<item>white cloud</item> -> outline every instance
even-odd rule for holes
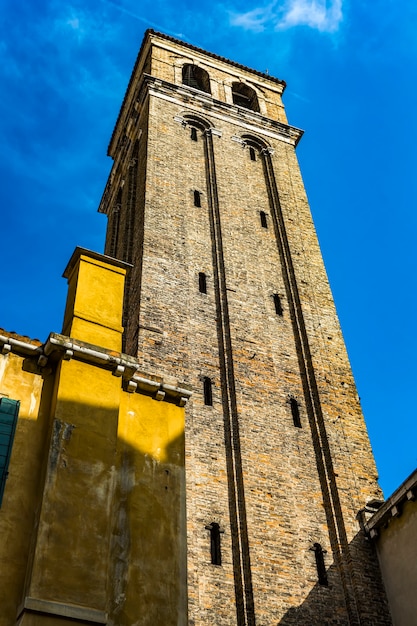
[[[259,32],[264,30],[266,24],[273,19],[274,15],[273,11],[275,3],[263,8],[259,7],[245,13],[240,14],[234,13],[231,14],[231,25],[240,26],[247,30],[251,30],[255,32]]]
[[[231,24],[256,32],[262,31],[268,26],[281,30],[297,26],[304,25],[322,32],[336,32],[343,18],[342,0],[286,0],[284,2],[276,0],[269,5],[262,7],[257,7],[245,13],[231,13]]]
[[[343,18],[342,7],[342,0],[333,0],[329,2],[325,0],[289,0],[283,16],[277,24],[277,28],[287,28],[299,25],[305,25],[323,32],[333,32],[337,30]]]
[[[66,23],[72,28],[72,29],[77,30],[80,28],[80,22],[78,18],[75,17],[68,19]]]

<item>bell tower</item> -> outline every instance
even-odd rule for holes
[[[357,514],[373,499],[381,497],[374,461],[294,149],[303,132],[288,124],[282,100],[285,82],[161,34],[147,30],[109,146],[114,163],[99,210],[109,216],[105,253],[134,265],[124,291],[124,350],[141,361],[144,369],[190,382],[194,392],[185,412],[188,624],[198,626],[301,625],[389,625],[390,621],[376,558],[360,527]]]

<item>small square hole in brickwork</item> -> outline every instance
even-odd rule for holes
[[[191,127],[191,140],[196,141],[198,140],[197,131],[197,129],[193,127]]]
[[[263,228],[268,228],[267,219],[266,213],[264,211],[260,211],[260,215],[261,225]]]

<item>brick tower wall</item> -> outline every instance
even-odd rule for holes
[[[116,162],[100,209],[110,215],[106,251],[134,264],[125,299],[125,347],[143,363],[143,369],[189,381],[195,390],[186,412],[186,455],[189,625],[258,624],[360,625],[390,623],[375,557],[355,518],[369,499],[381,496],[367,433],[295,154],[300,131],[287,125],[281,99],[282,83],[166,37],[148,33],[139,57],[109,150]],[[212,96],[181,84],[183,63],[194,63],[209,73]],[[251,86],[257,92],[260,113],[235,106],[230,91],[235,80]],[[214,523],[221,527],[221,566],[210,563],[210,527]],[[322,547],[328,585],[319,582],[315,546]],[[205,403],[203,379],[212,381],[212,406]],[[199,272],[206,275],[207,293],[199,291]],[[202,206],[194,206],[196,190]]]

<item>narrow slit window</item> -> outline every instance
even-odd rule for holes
[[[318,579],[319,584],[324,586],[328,586],[328,579],[324,560],[324,556],[325,552],[322,547],[319,543],[315,543],[312,549],[314,550]]]
[[[281,300],[279,295],[277,294],[273,294],[273,298],[275,309],[275,311],[278,316],[282,316],[283,314],[283,310]]]
[[[122,189],[120,188],[118,192],[115,205],[111,214],[111,218],[110,224],[111,232],[109,244],[109,255],[116,258],[119,240],[119,236],[120,214],[122,206]]]
[[[117,246],[118,240],[119,227],[120,215],[120,206],[116,205],[111,215],[110,222],[111,232],[109,244],[109,253],[108,251],[109,256],[116,257]]]
[[[267,229],[268,228],[267,219],[266,213],[264,211],[260,211],[260,215],[261,225],[262,227]]]
[[[222,562],[221,557],[221,545],[220,538],[221,532],[219,524],[214,522],[209,525],[205,528],[210,531],[210,542],[211,564],[221,566]]]
[[[192,141],[196,141],[198,140],[197,133],[197,129],[195,127],[191,127],[191,139]]]
[[[204,377],[203,382],[204,400],[204,404],[207,406],[211,406],[213,405],[212,392],[212,380],[208,377]]]
[[[290,398],[290,404],[293,421],[295,427],[300,428],[302,427],[298,403],[295,398]]]
[[[249,147],[249,150],[250,160],[255,161],[256,161],[256,153],[254,148],[253,147]]]
[[[199,191],[195,190],[194,191],[194,206],[199,207],[201,207],[201,194]]]
[[[199,289],[200,293],[206,294],[207,292],[207,285],[206,274],[202,272],[200,272],[199,275]]]

